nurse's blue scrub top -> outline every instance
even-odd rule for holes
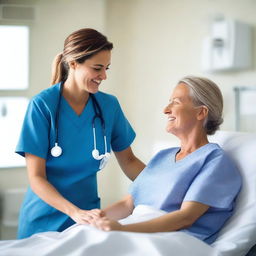
[[[60,83],[43,91],[31,99],[26,113],[16,152],[23,156],[27,153],[46,159],[46,170],[47,180],[68,200],[80,208],[87,210],[95,208],[100,208],[100,200],[97,189],[97,179],[96,174],[99,169],[100,160],[95,160],[92,156],[92,151],[94,147],[93,142],[92,120],[95,114],[91,97],[88,101],[82,113],[78,116],[70,106],[63,96],[61,96],[58,128],[58,143],[62,150],[62,155],[56,158],[51,156],[50,151],[55,143],[56,132],[55,127],[56,114],[60,92]],[[47,231],[62,231],[73,224],[75,222],[66,215],[52,207],[39,198],[29,187],[20,212],[18,234],[18,238],[23,238],[28,237],[35,233]],[[135,137],[135,133],[123,113],[116,97],[102,92],[97,92],[95,97],[101,108],[105,122],[108,152],[112,151],[121,151],[130,146]],[[97,143],[97,148],[102,155],[105,151],[102,126],[99,118],[95,118],[95,123]]]

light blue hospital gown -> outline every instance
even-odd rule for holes
[[[17,153],[23,156],[26,152],[40,157],[46,159],[46,170],[47,180],[67,199],[80,208],[88,210],[95,208],[100,208],[100,199],[98,196],[96,175],[99,168],[100,161],[96,160],[92,157],[93,143],[92,119],[95,114],[92,101],[90,97],[82,114],[78,116],[62,96],[60,104],[59,127],[59,144],[62,148],[63,152],[61,156],[56,158],[52,157],[49,150],[54,146],[55,140],[55,121],[60,89],[60,84],[56,84],[37,95],[32,99],[28,107],[20,137],[16,150]],[[47,231],[61,231],[74,224],[74,221],[66,215],[52,207],[39,198],[29,187],[24,200],[20,213],[19,221],[18,238],[25,238],[35,233]],[[102,110],[105,122],[108,152],[111,150],[116,151],[121,151],[129,147],[135,137],[134,131],[125,117],[117,100],[114,96],[99,91],[95,96]],[[95,121],[97,144],[97,148],[101,154],[105,153],[102,127],[98,117]]]
[[[130,193],[133,198],[135,206],[142,204],[151,206],[155,208],[170,212],[180,209],[182,202],[189,201],[196,201],[210,206],[207,212],[196,221],[191,227],[181,230],[198,238],[208,243],[212,243],[216,239],[217,233],[232,214],[234,210],[235,199],[241,188],[241,177],[239,171],[233,162],[221,148],[216,144],[210,143],[201,147],[184,158],[175,162],[175,157],[180,148],[173,148],[162,150],[151,160],[147,166],[130,186]]]

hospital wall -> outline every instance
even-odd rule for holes
[[[222,90],[224,98],[224,122],[220,129],[225,130],[235,130],[235,107],[233,87],[241,85],[256,86],[255,53],[255,34],[256,18],[254,14],[256,9],[256,2],[249,0],[192,0],[163,0],[159,1],[139,0],[122,1],[118,0],[109,0],[107,6],[107,14],[106,25],[107,33],[115,43],[112,68],[108,86],[118,96],[127,115],[137,133],[137,137],[133,147],[137,155],[146,162],[150,159],[153,151],[160,146],[176,145],[177,141],[173,136],[165,132],[166,118],[162,111],[169,99],[171,90],[180,78],[187,74],[206,76],[216,82]],[[251,25],[253,36],[252,67],[248,69],[239,71],[219,72],[206,73],[202,71],[201,64],[202,45],[204,37],[210,34],[210,23],[217,15],[229,19],[235,19]],[[255,127],[251,130],[256,131],[255,117],[252,121],[250,128]],[[124,185],[120,187],[126,190],[127,181],[122,179]]]
[[[102,84],[102,90],[116,95],[120,102],[127,117],[137,133],[137,137],[132,146],[135,153],[138,157],[147,162],[158,147],[177,145],[177,139],[165,132],[166,118],[162,112],[163,108],[167,103],[172,89],[180,77],[189,74],[207,76],[218,84],[223,92],[225,104],[223,130],[234,130],[235,116],[233,87],[239,85],[256,85],[256,78],[255,61],[250,69],[242,71],[214,73],[203,73],[200,64],[203,38],[209,34],[210,21],[217,15],[223,15],[227,18],[234,18],[252,25],[255,33],[256,19],[255,13],[256,7],[256,2],[252,0],[192,0],[96,0],[74,0],[55,0],[17,1],[20,5],[30,3],[36,6],[38,13],[36,21],[31,24],[30,88],[24,92],[25,96],[29,97],[49,86],[52,58],[62,49],[63,41],[70,32],[82,27],[93,27],[107,34],[110,40],[114,42],[114,47],[111,68],[108,72],[108,80]],[[99,189],[102,199],[103,206],[116,200],[125,194],[130,182],[121,172],[113,156],[109,165],[99,175]],[[28,184],[25,167],[16,169],[0,169],[0,189],[4,190],[9,188],[24,187]],[[9,3],[15,3],[15,1],[1,1]],[[256,52],[252,51],[254,61]],[[255,49],[255,39],[253,43]]]

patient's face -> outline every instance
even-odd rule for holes
[[[197,115],[198,109],[194,105],[189,93],[189,89],[186,84],[180,83],[174,89],[169,101],[169,104],[165,107],[164,112],[167,116],[168,119],[166,128],[167,132],[171,133],[177,136],[189,134],[190,131],[196,126],[197,122]]]

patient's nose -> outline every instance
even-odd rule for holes
[[[169,114],[171,112],[170,105],[169,103],[163,110],[164,115],[165,114]]]

